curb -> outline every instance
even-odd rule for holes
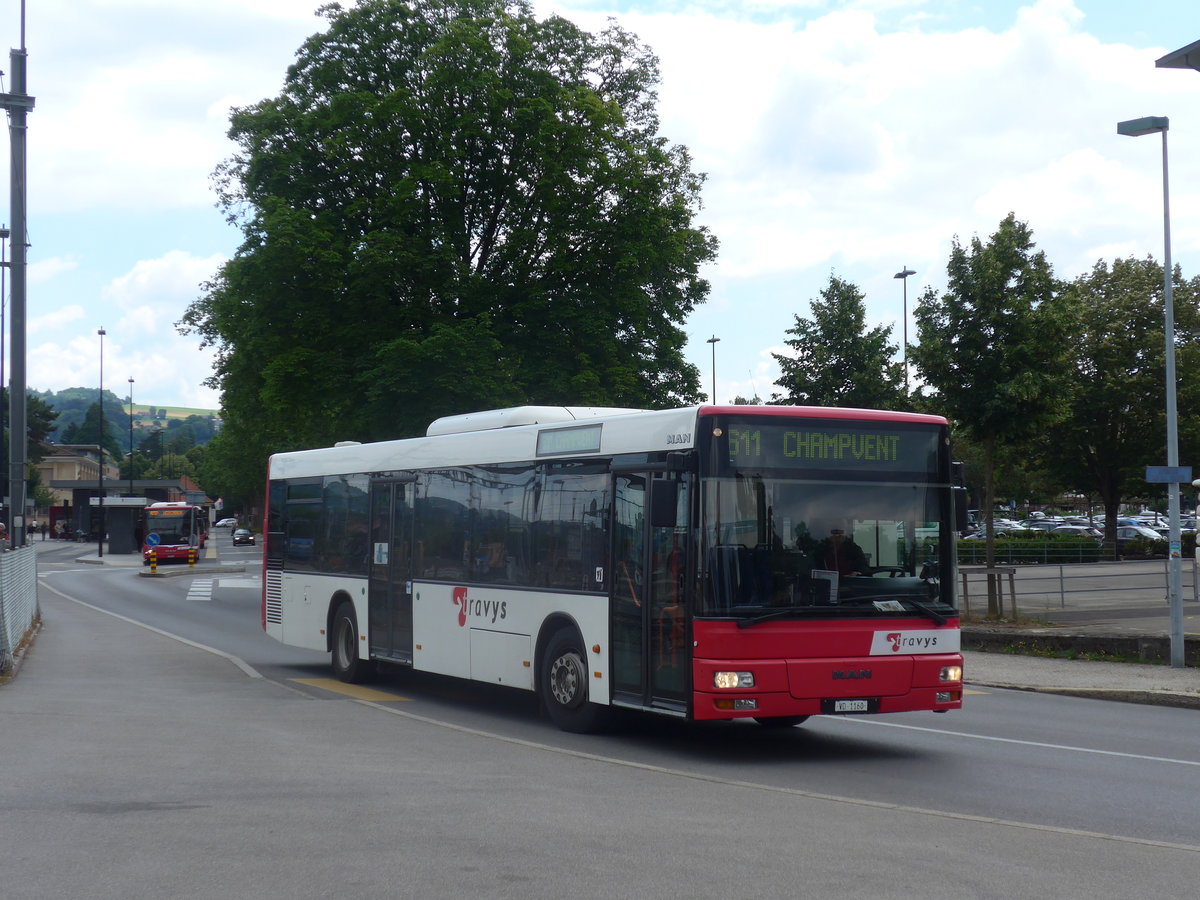
[[[10,664],[7,670],[0,673],[0,686],[6,685],[15,679],[26,656],[33,647],[43,626],[40,609],[15,651],[11,655]]]
[[[1102,700],[1187,709],[1200,710],[1200,694],[1187,694],[1169,691],[1062,687],[1056,686],[1034,686],[988,681],[972,681],[968,684],[977,687],[985,687]]]
[[[152,578],[167,578],[191,575],[220,574],[238,573],[247,571],[245,565],[227,565],[229,566],[201,567],[168,567],[166,571],[160,565],[157,572],[152,572],[145,568],[141,568],[138,572],[139,577]]]
[[[1087,633],[1066,629],[1012,629],[992,628],[968,625],[961,628],[962,649],[985,652],[1008,652],[1007,648],[1017,645],[1025,647],[1025,652],[1018,652],[1014,655],[1037,655],[1039,651],[1050,652],[1074,651],[1149,662],[1167,662],[1172,658],[1169,635],[1122,635],[1107,633]],[[1189,668],[1200,667],[1200,638],[1184,637],[1184,663]]]

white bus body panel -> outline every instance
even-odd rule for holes
[[[360,634],[365,634],[367,625],[367,586],[366,579],[308,572],[291,572],[267,571],[266,634],[288,645],[324,652],[328,649],[326,632],[331,600],[340,592],[353,599]],[[366,641],[360,641],[360,657],[366,658],[368,650]]]
[[[610,697],[608,662],[607,597],[506,589],[488,586],[414,582],[413,669],[529,690],[535,690],[536,642],[544,622],[551,614],[563,614],[577,626],[587,649],[592,701],[606,705]],[[370,640],[366,640],[369,617],[366,583],[364,579],[269,571],[266,634],[286,644],[327,653],[326,627],[333,598],[341,592],[353,600],[359,632],[359,658],[369,659]],[[281,585],[277,600],[273,599],[275,582]],[[601,648],[599,653],[592,652],[593,645]]]
[[[546,619],[553,614],[564,614],[578,627],[588,654],[592,701],[607,704],[610,695],[608,666],[607,597],[509,589],[483,585],[457,586],[452,584],[415,582],[413,609],[413,669],[534,690],[536,640]],[[602,649],[597,654],[590,649],[597,644]]]

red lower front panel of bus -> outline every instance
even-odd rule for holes
[[[156,561],[161,562],[173,560],[189,561],[189,551],[194,554],[196,559],[199,559],[199,549],[182,543],[182,545],[158,545],[154,547],[144,546],[143,551],[144,561],[149,562],[151,549],[155,552]]]
[[[863,714],[926,710],[943,711],[962,707],[962,665],[958,619],[939,627],[929,620],[904,618],[898,620],[770,621],[738,629],[736,621],[693,621],[693,711],[696,720],[785,717],[827,714]]]

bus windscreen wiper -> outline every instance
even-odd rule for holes
[[[805,607],[795,606],[788,606],[774,609],[769,612],[748,618],[738,620],[737,627],[742,628],[752,627],[752,626],[776,619],[785,618],[801,611]]]
[[[901,596],[893,598],[902,602],[908,604],[931,619],[938,625],[945,625],[948,620],[945,616],[923,603],[909,597]]]

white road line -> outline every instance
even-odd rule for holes
[[[192,601],[210,601],[213,587],[214,578],[198,578],[193,581],[188,590],[187,596],[187,600]]]
[[[846,717],[840,721],[861,726],[894,728],[987,742],[1019,745],[1038,748],[1129,759],[1193,767],[1200,767],[1200,761],[1196,760],[1178,759],[1076,746],[984,735],[891,722]]]

